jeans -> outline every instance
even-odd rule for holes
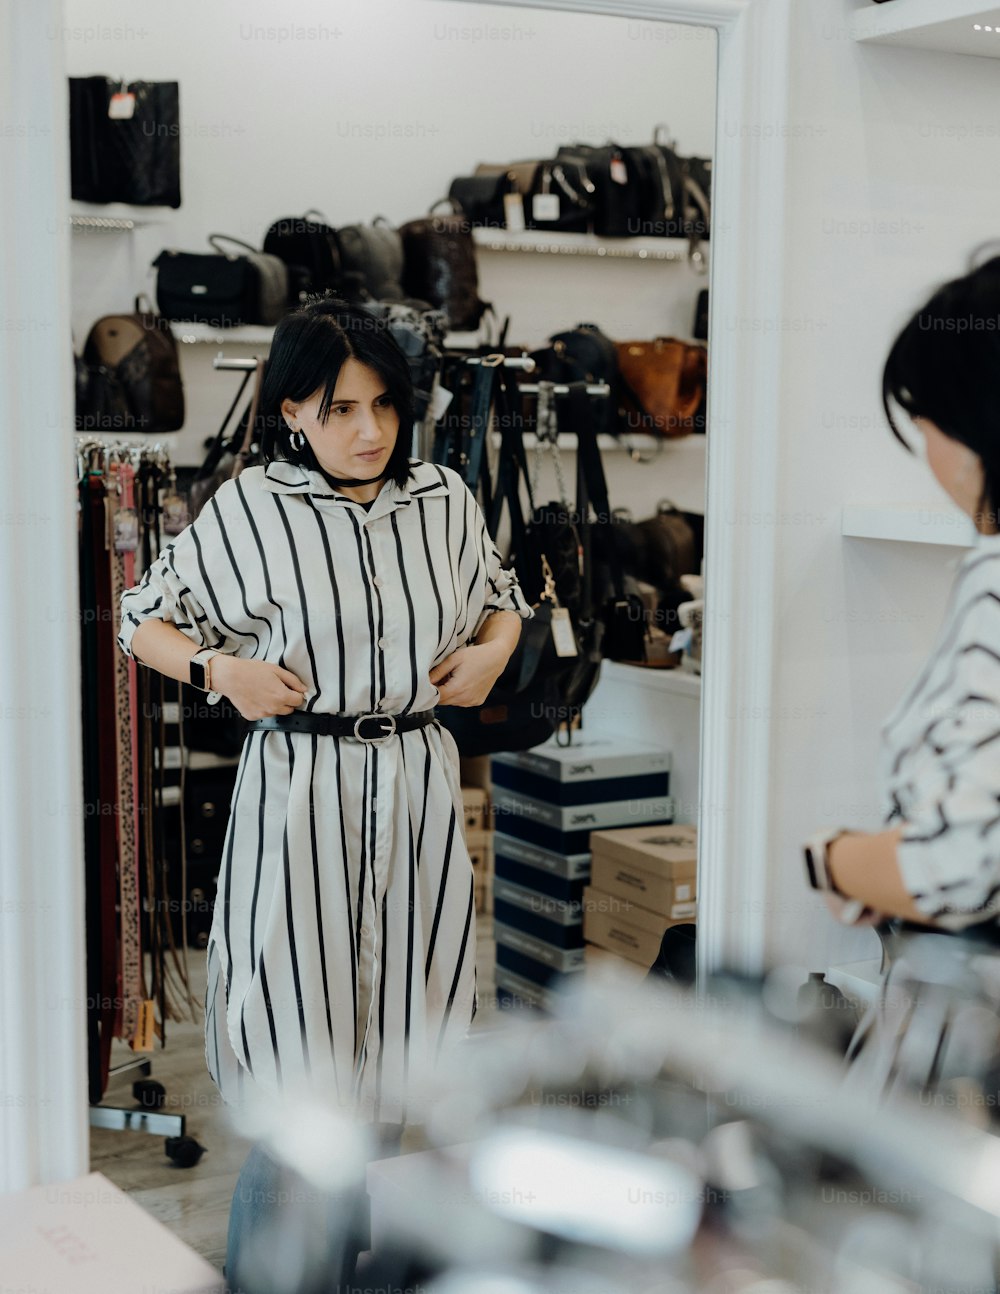
[[[259,1143],[253,1146],[242,1168],[234,1192],[229,1221],[225,1270],[231,1294],[248,1294],[275,1289],[276,1282],[265,1268],[268,1263],[280,1263],[283,1242],[301,1253],[301,1228],[310,1208],[308,1190],[298,1179],[291,1178]],[[330,1217],[328,1253],[323,1254],[324,1288],[346,1287],[354,1273],[359,1253],[369,1245],[366,1194],[362,1200],[346,1197],[341,1201],[332,1201],[335,1210]],[[376,1158],[398,1152],[402,1126],[378,1125],[379,1141]],[[315,1239],[316,1228],[310,1228],[309,1235]],[[258,1235],[261,1243],[254,1253]],[[309,1215],[314,1222],[318,1213]]]

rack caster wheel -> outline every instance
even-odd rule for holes
[[[162,1108],[165,1102],[166,1092],[164,1086],[155,1080],[143,1079],[135,1082],[132,1089],[134,1097],[145,1110],[156,1110]]]
[[[165,1154],[181,1168],[190,1168],[198,1163],[205,1149],[193,1138],[187,1135],[178,1137],[169,1138],[165,1139]]]

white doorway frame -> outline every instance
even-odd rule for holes
[[[779,404],[784,306],[785,165],[788,118],[790,0],[527,0],[472,0],[495,6],[544,9],[710,27],[718,34],[716,145],[713,164],[710,312],[706,524],[706,611],[701,720],[699,910],[699,972],[702,977],[722,964],[751,974],[764,969],[767,956],[767,910],[769,905],[771,729],[774,701],[775,572],[779,527],[773,524],[779,459]]]

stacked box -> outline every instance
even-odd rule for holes
[[[492,912],[493,846],[493,833],[489,791],[481,786],[462,784],[463,808],[463,831],[473,867],[475,890],[475,906],[477,914]]]
[[[495,755],[492,762],[492,808],[495,821],[493,888],[497,993],[544,1004],[549,990],[584,968],[584,893],[591,874],[590,833],[597,827],[617,828],[638,823],[669,823],[673,808],[669,793],[670,754],[661,748],[623,740],[576,735],[568,748],[551,741],[530,751]]]
[[[648,969],[656,959],[664,932],[671,926],[696,921],[697,832],[693,826],[674,825],[666,827],[642,827],[594,833],[591,839],[592,853],[590,884],[583,894],[583,929],[585,941]]]

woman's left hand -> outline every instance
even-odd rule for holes
[[[509,654],[502,644],[486,642],[458,648],[431,670],[428,680],[439,688],[439,704],[472,707],[482,705],[507,662]]]

